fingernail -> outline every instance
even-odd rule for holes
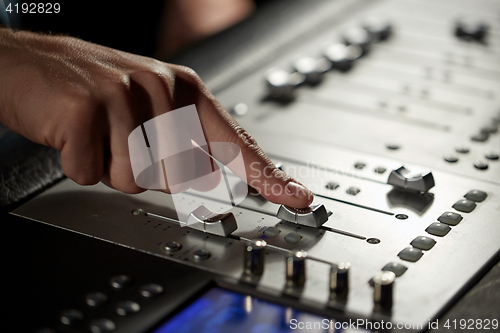
[[[293,182],[289,182],[285,187],[285,190],[288,195],[293,195],[299,198],[303,198],[309,195],[311,193],[308,189],[301,185]]]

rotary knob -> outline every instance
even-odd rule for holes
[[[287,257],[286,262],[286,288],[300,288],[305,285],[306,277],[306,262],[307,252],[302,250],[294,252],[291,256]]]
[[[348,295],[349,291],[349,275],[350,263],[343,263],[332,266],[330,272],[330,299],[340,300],[344,301],[347,300]]]
[[[279,101],[286,102],[293,100],[295,96],[294,89],[305,81],[305,76],[299,72],[291,73],[279,68],[272,68],[267,70],[265,74],[265,79],[267,84],[268,92],[269,97]]]
[[[387,183],[396,187],[409,190],[414,191],[425,193],[435,185],[434,177],[431,172],[421,173],[416,172],[412,172],[408,169],[403,166],[402,165],[399,169],[393,170],[389,176]]]
[[[396,276],[393,272],[388,271],[381,272],[372,278],[374,291],[373,297],[375,309],[379,311],[391,311],[393,304],[393,289]]]
[[[327,45],[324,52],[325,58],[331,62],[331,67],[341,71],[346,71],[352,68],[355,60],[359,58],[362,54],[362,50],[360,46],[354,45],[349,45],[349,46],[339,43]]]
[[[488,25],[484,23],[479,20],[471,18],[461,18],[456,21],[455,34],[458,38],[466,40],[470,40],[483,41],[487,34],[488,30]]]
[[[280,219],[290,222],[306,226],[317,228],[324,224],[328,219],[328,214],[324,205],[320,204],[321,205],[314,205],[303,209],[299,209],[281,205],[276,216]]]
[[[246,275],[253,276],[259,276],[263,274],[264,268],[265,249],[268,244],[263,240],[258,239],[252,241],[245,247],[244,254],[244,271]]]
[[[365,19],[362,24],[362,27],[371,34],[373,38],[373,42],[376,42],[388,39],[392,33],[392,24],[386,19],[377,16],[373,16]]]
[[[226,237],[237,229],[237,224],[234,215],[231,213],[219,214],[211,211],[203,205],[201,205],[188,216],[187,225],[192,228],[198,230],[208,233],[212,234]]]
[[[344,32],[342,36],[343,40],[346,45],[356,45],[362,48],[362,55],[366,54],[371,50],[371,45],[374,41],[374,37],[366,30],[360,27],[356,27],[348,29]]]

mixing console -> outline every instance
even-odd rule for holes
[[[500,120],[500,6],[496,1],[434,0],[341,1],[321,2],[321,15],[305,29],[306,33],[266,60],[240,64],[239,75],[206,81],[219,100],[255,139],[277,166],[315,192],[313,205],[302,211],[270,203],[250,189],[248,197],[229,210],[204,192],[189,191],[173,197],[154,191],[132,196],[115,192],[101,184],[82,188],[67,179],[15,210],[15,214],[213,273],[225,288],[277,302],[327,318],[370,318],[377,323],[390,321],[397,329],[426,330],[485,267],[498,257],[500,226],[500,141],[498,131]],[[161,293],[160,284],[142,292]],[[130,304],[120,311],[134,312],[134,306]],[[234,187],[247,185],[233,180]]]

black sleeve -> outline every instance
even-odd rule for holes
[[[20,13],[20,28],[33,31],[57,34],[66,34],[92,42],[128,52],[148,56],[152,55],[155,51],[159,22],[162,14],[164,0],[134,1],[82,1],[74,0],[66,1],[59,1],[61,10],[58,14]],[[44,3],[55,3],[58,1],[44,1]],[[6,5],[11,1],[6,0]]]

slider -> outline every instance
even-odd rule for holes
[[[322,81],[324,73],[325,73],[332,68],[331,62],[324,58],[316,59],[312,57],[307,56],[298,58],[293,64],[293,67],[296,72],[304,76],[305,82],[311,85],[317,85]]]
[[[314,205],[306,208],[300,209],[290,207],[281,205],[277,213],[277,217],[282,220],[306,226],[317,228],[324,224],[328,219],[328,214],[324,205],[320,204],[321,205]]]
[[[331,67],[344,72],[352,68],[355,60],[359,58],[362,54],[362,50],[360,46],[354,45],[347,45],[339,43],[327,45],[324,51],[324,55],[327,60],[331,62]]]
[[[294,91],[296,87],[297,87],[305,81],[305,76],[302,74],[297,72],[291,73],[285,70],[278,68],[272,68],[267,70],[265,74],[265,79],[267,84],[268,92],[268,96],[273,99],[278,101],[285,102],[289,102],[294,99],[295,95]]]
[[[231,213],[218,214],[211,211],[203,205],[201,205],[189,215],[187,222],[188,227],[208,233],[212,234],[226,237],[237,229],[237,224],[234,215]]]
[[[424,193],[428,192],[435,184],[434,178],[432,172],[420,173],[413,173],[408,169],[402,166],[397,169],[393,170],[389,176],[387,183],[396,187],[408,190]]]
[[[371,45],[374,41],[374,36],[366,30],[360,27],[354,27],[347,30],[343,33],[343,40],[346,45],[355,45],[361,47],[362,51],[362,55],[366,54],[371,50]]]

